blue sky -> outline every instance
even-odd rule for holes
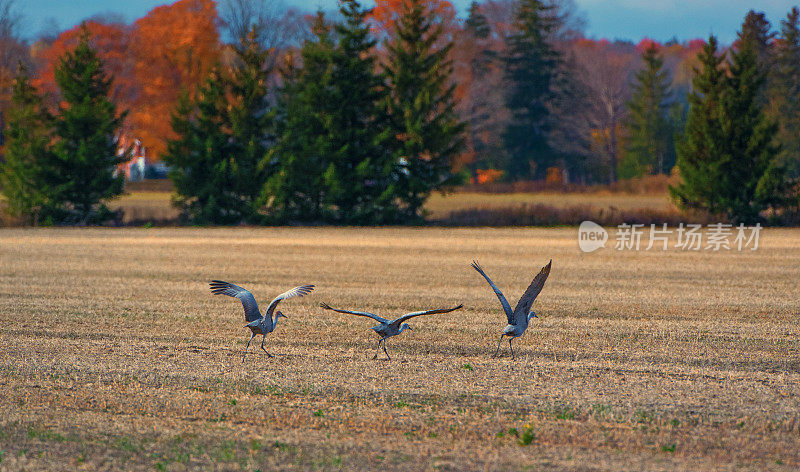
[[[776,27],[797,0],[684,0],[664,0],[657,2],[638,0],[576,0],[578,8],[587,21],[587,35],[594,38],[625,39],[636,42],[645,36],[664,41],[676,36],[681,40],[700,37],[705,38],[712,32],[724,42],[731,42],[746,12],[752,8],[765,12],[770,20]],[[142,16],[154,6],[172,2],[161,0],[15,0],[25,17],[28,35],[33,36],[54,19],[63,30],[93,15],[111,12],[121,14],[129,21]],[[318,6],[328,10],[335,7],[336,0],[283,0],[288,4],[315,10]],[[470,0],[452,0],[462,15]]]

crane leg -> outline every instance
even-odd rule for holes
[[[251,337],[248,342],[243,356],[242,363],[244,363],[247,352],[248,349],[251,342],[255,335],[254,333],[250,335],[252,336]]]
[[[383,349],[387,357],[387,360],[391,360],[390,356],[389,356],[387,351],[386,348],[386,341],[384,337],[383,344]]]
[[[511,345],[511,341],[514,339],[512,338],[509,339],[509,344],[512,356],[512,360],[515,360],[515,357],[512,344]]]
[[[500,340],[498,344],[497,349],[493,356],[491,357],[495,357],[498,355],[501,344],[503,340],[503,335],[501,335],[500,338]]]
[[[268,357],[272,358],[273,357],[269,352],[268,353],[264,347],[265,335],[262,337],[261,349],[266,353]]]
[[[380,339],[376,349],[376,353],[372,360],[374,360],[378,358],[378,354],[381,346],[381,344],[383,341],[383,339]]]

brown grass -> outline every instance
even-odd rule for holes
[[[575,229],[302,229],[74,229],[0,230],[0,413],[0,470],[181,470],[186,469],[315,470],[796,470],[800,465],[800,353],[797,282],[800,277],[800,230],[765,229],[759,251],[578,252]],[[248,337],[237,300],[211,296],[206,283],[218,277],[250,287],[264,308],[274,294],[300,283],[317,283],[318,289],[310,296],[281,304],[288,317],[265,342],[275,359],[268,359],[255,347],[243,366],[240,358]],[[504,322],[495,296],[467,263],[475,257],[514,301],[537,270],[552,257],[554,270],[536,305],[540,317],[515,344],[518,360],[490,358]],[[368,319],[324,312],[316,306],[323,301],[342,308],[358,308],[391,316],[412,310],[465,303],[462,312],[414,319],[413,330],[387,342],[392,361],[371,361],[377,341]]]
[[[624,217],[633,218],[629,223],[661,218],[665,223],[682,218],[686,221],[685,216],[674,207],[665,194],[620,194],[602,191],[591,193],[555,193],[551,192],[504,194],[494,194],[471,192],[461,192],[445,195],[434,193],[425,205],[429,221],[452,225],[483,226],[515,226],[526,225],[579,224],[584,218],[574,223],[571,214],[591,215],[596,221],[615,226],[617,220]],[[111,209],[123,211],[123,225],[142,225],[149,222],[158,225],[173,225],[178,223],[179,211],[170,205],[171,194],[154,187],[135,187],[128,193],[110,203]],[[550,222],[553,217],[556,221]]]

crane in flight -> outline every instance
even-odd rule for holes
[[[482,275],[491,287],[497,296],[507,317],[508,325],[503,329],[497,349],[493,357],[497,356],[504,337],[508,337],[508,340],[513,360],[515,357],[511,341],[516,338],[522,336],[526,330],[531,319],[538,317],[532,309],[532,304],[541,291],[550,272],[552,259],[548,264],[541,269],[519,300],[514,310],[512,310],[510,305],[500,289],[486,274],[480,265],[477,261],[473,261],[471,265],[476,271]]]

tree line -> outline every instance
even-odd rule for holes
[[[3,187],[14,188],[14,157],[37,146],[11,138],[20,119],[51,124],[38,146],[50,153],[63,138],[55,132],[69,107],[57,73],[72,41],[93,50],[105,73],[124,78],[120,86],[108,79],[107,101],[131,112],[106,114],[114,124],[111,140],[151,127],[164,141],[158,156],[171,166],[179,204],[187,221],[203,224],[322,222],[346,224],[380,224],[422,221],[424,200],[433,191],[471,180],[478,183],[493,179],[596,183],[660,173],[676,173],[679,181],[670,191],[677,204],[751,222],[796,204],[796,180],[800,174],[800,45],[797,7],[786,16],[776,34],[763,14],[749,11],[735,44],[723,49],[713,36],[707,41],[630,43],[588,40],[581,33],[581,21],[569,0],[473,2],[464,21],[458,21],[449,2],[438,0],[378,1],[371,11],[354,1],[341,1],[339,13],[310,15],[307,29],[288,29],[297,12],[270,10],[271,1],[228,0],[220,4],[230,46],[203,46],[204,53],[184,64],[173,57],[165,64],[179,73],[167,75],[158,64],[145,80],[129,80],[148,71],[124,59],[142,54],[143,46],[122,48],[97,21],[58,36],[45,51],[49,59],[30,80],[16,79],[14,104],[1,109],[20,114],[7,125]],[[173,14],[218,15],[209,0],[184,0],[159,8],[124,31],[131,37],[145,38]],[[111,194],[99,192],[88,214],[75,195],[52,208],[42,204],[27,205],[53,221],[88,221],[107,214],[99,202],[118,193],[117,183],[109,183]],[[122,151],[95,168],[111,175]],[[165,88],[159,74],[180,79]],[[204,72],[193,79],[180,68]],[[168,129],[156,124],[167,117]]]

